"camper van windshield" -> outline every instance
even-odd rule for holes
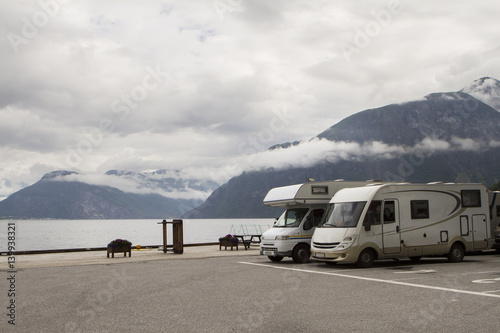
[[[294,209],[289,209],[284,212],[275,224],[274,227],[298,227],[309,209],[307,208],[298,208]]]
[[[343,228],[352,227],[356,227],[362,211],[366,203],[367,202],[353,202],[349,203],[336,203],[330,206],[323,224],[321,227],[339,227]]]

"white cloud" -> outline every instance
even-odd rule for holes
[[[494,148],[496,147],[500,147],[500,141],[499,141],[494,140],[490,142],[490,147]]]
[[[102,185],[114,187],[124,192],[140,194],[158,194],[169,198],[180,199],[185,199],[189,200],[193,199],[204,200],[210,195],[211,191],[207,191],[197,190],[186,186],[183,188],[169,189],[161,188],[158,184],[151,182],[146,183],[137,178],[132,177],[128,178],[113,175],[97,174],[74,174],[63,177],[56,178],[55,181],[75,181],[93,185]],[[158,179],[166,178],[168,177],[162,176],[162,178],[158,177]]]
[[[279,170],[290,168],[307,168],[323,162],[335,163],[342,160],[359,161],[376,158],[381,159],[390,159],[409,154],[420,156],[426,156],[445,151],[466,151],[498,146],[498,142],[485,143],[477,142],[471,139],[454,137],[450,143],[439,139],[425,138],[413,146],[391,145],[378,141],[366,142],[362,144],[351,142],[339,142],[316,138],[285,149],[281,148],[235,158],[228,164],[210,172],[212,175],[216,175],[221,183],[228,180],[244,171],[252,171],[272,168]]]
[[[463,138],[453,137],[452,139],[452,143],[457,146],[459,150],[473,151],[477,151],[483,147],[485,147],[485,143],[477,141],[473,139],[467,138]]]

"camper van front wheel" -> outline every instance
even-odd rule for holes
[[[292,255],[294,262],[299,263],[306,263],[309,261],[310,257],[310,253],[309,246],[305,244],[298,244],[294,249]]]
[[[464,250],[462,246],[460,244],[456,243],[454,244],[453,244],[447,257],[450,262],[454,262],[455,263],[460,262],[463,260],[464,256]]]
[[[268,256],[269,259],[274,262],[278,262],[282,260],[283,258],[283,256]]]
[[[373,250],[369,249],[364,249],[360,254],[356,263],[357,266],[361,268],[368,268],[373,266],[375,259],[375,254]]]

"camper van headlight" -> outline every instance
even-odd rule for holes
[[[277,235],[279,236],[276,236],[275,240],[289,240],[289,236]]]
[[[338,245],[336,249],[339,250],[346,249],[352,246],[355,240],[355,236],[347,236],[349,237],[345,237],[342,242]]]

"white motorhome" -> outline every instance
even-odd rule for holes
[[[261,237],[260,250],[260,255],[266,255],[271,261],[280,261],[285,257],[292,257],[295,262],[302,263],[309,261],[310,257],[310,243],[314,230],[321,220],[332,197],[336,192],[343,188],[350,187],[357,187],[366,185],[374,181],[349,181],[337,180],[335,181],[313,182],[274,188],[269,191],[263,201],[266,206],[282,207],[286,209],[284,213],[279,217],[273,227],[265,232]]]
[[[416,262],[423,256],[447,256],[450,262],[461,262],[466,252],[490,249],[492,245],[492,239],[490,226],[488,190],[483,184],[445,184],[441,183],[415,184],[384,184],[345,189],[336,193],[324,219],[312,237],[311,253],[313,259],[330,263],[346,262],[355,263],[360,267],[371,267],[376,259],[384,259],[408,257]]]
[[[493,235],[495,240],[492,246],[498,252],[500,252],[500,191],[491,191],[490,194],[490,210],[491,226]]]

